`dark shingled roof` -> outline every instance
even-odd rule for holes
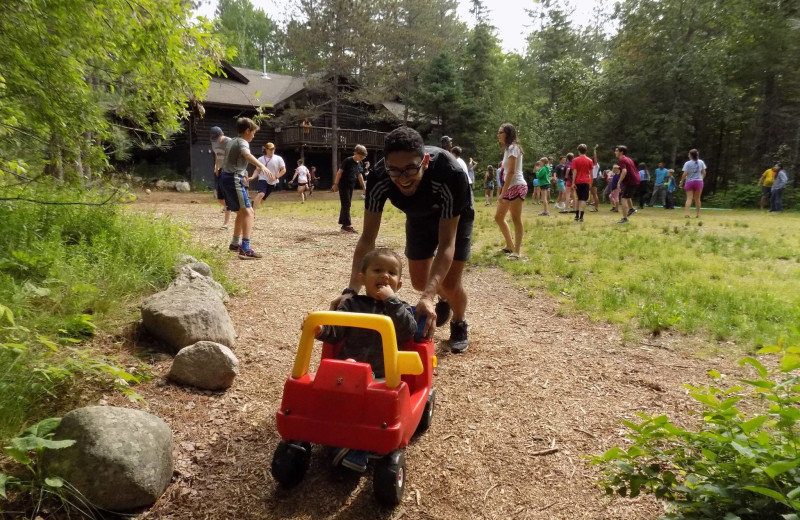
[[[210,80],[209,88],[202,102],[207,105],[221,105],[241,107],[257,107],[263,105],[275,105],[304,89],[305,78],[273,73],[268,73],[269,79],[262,77],[262,71],[236,67],[235,71],[248,80],[246,84],[235,78],[233,74],[228,74],[227,78],[212,76]]]

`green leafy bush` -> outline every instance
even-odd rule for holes
[[[702,418],[696,430],[675,426],[665,415],[653,416],[638,414],[643,420],[638,423],[623,421],[630,431],[627,436],[632,443],[629,448],[613,447],[602,455],[590,457],[593,464],[602,466],[601,486],[610,494],[636,498],[643,491],[668,501],[668,519],[713,519],[736,520],[774,519],[798,520],[800,511],[800,458],[798,453],[800,409],[800,346],[783,347],[779,345],[762,348],[758,354],[775,357],[766,365],[754,357],[743,358],[739,364],[751,366],[755,373],[754,379],[743,379],[733,386],[688,387],[691,396],[702,406]],[[720,383],[723,378],[715,369],[708,374]]]
[[[2,188],[2,195],[8,200],[0,201],[0,311],[0,396],[16,396],[12,399],[0,399],[0,440],[14,436],[28,424],[46,416],[56,415],[73,397],[72,387],[79,382],[88,386],[114,385],[133,399],[139,398],[131,387],[143,377],[138,368],[135,374],[119,367],[117,362],[101,355],[82,344],[94,335],[97,328],[112,329],[135,318],[141,297],[165,286],[174,276],[173,268],[181,252],[203,257],[216,267],[221,263],[189,244],[187,232],[166,219],[158,219],[124,210],[117,204],[102,204],[125,198],[125,194],[103,187],[91,192],[61,184],[57,189],[33,183],[19,188]],[[17,198],[39,201],[43,204],[22,201]]]

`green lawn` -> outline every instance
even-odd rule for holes
[[[598,213],[586,213],[584,224],[573,222],[573,215],[551,213],[551,217],[537,217],[541,207],[526,203],[524,213],[526,231],[523,252],[528,260],[523,262],[508,260],[498,252],[503,242],[493,220],[495,206],[485,208],[479,200],[475,205],[478,213],[473,258],[477,265],[496,265],[517,276],[519,283],[535,292],[546,292],[558,298],[568,308],[583,312],[594,318],[630,325],[655,332],[668,328],[690,333],[700,333],[719,340],[731,339],[749,346],[774,343],[782,336],[796,340],[800,323],[800,215],[795,213],[773,214],[740,210],[706,210],[700,219],[685,219],[682,209],[667,211],[660,208],[647,208],[633,216],[627,225],[617,225],[618,214],[609,212],[610,205],[603,205]]]
[[[660,208],[647,208],[633,216],[628,226],[617,225],[618,214],[609,212],[610,205],[603,205],[598,213],[586,213],[584,224],[575,223],[572,216],[551,212],[551,217],[537,217],[542,207],[525,202],[524,217],[526,231],[523,250],[526,261],[507,260],[499,251],[503,242],[494,220],[495,206],[485,207],[482,198],[476,200],[476,220],[471,267],[497,266],[515,276],[519,284],[537,294],[548,293],[563,303],[565,311],[585,313],[592,318],[620,324],[626,329],[657,331],[673,329],[714,339],[735,341],[748,348],[776,342],[782,336],[795,342],[800,337],[800,213],[773,214],[740,210],[707,210],[700,219],[685,219],[682,209],[667,211]],[[281,203],[281,215],[336,215],[339,201],[313,200],[306,204]],[[388,203],[381,234],[403,234],[403,216]],[[353,206],[353,215],[359,222],[364,207],[357,198]]]

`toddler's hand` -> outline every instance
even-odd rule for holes
[[[389,297],[395,294],[391,287],[387,285],[385,285],[378,289],[377,294],[378,299],[382,301],[386,300]]]

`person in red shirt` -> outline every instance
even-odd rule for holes
[[[577,209],[574,221],[583,222],[584,212],[589,198],[592,179],[592,172],[594,164],[592,160],[586,156],[587,148],[586,144],[580,144],[578,147],[579,156],[572,161],[573,182],[577,197]]]
[[[620,145],[615,148],[615,152],[620,170],[619,184],[621,192],[620,197],[623,217],[616,223],[623,224],[628,222],[628,217],[637,211],[633,206],[632,197],[637,193],[640,180],[639,174],[634,162],[627,156],[627,146]]]

